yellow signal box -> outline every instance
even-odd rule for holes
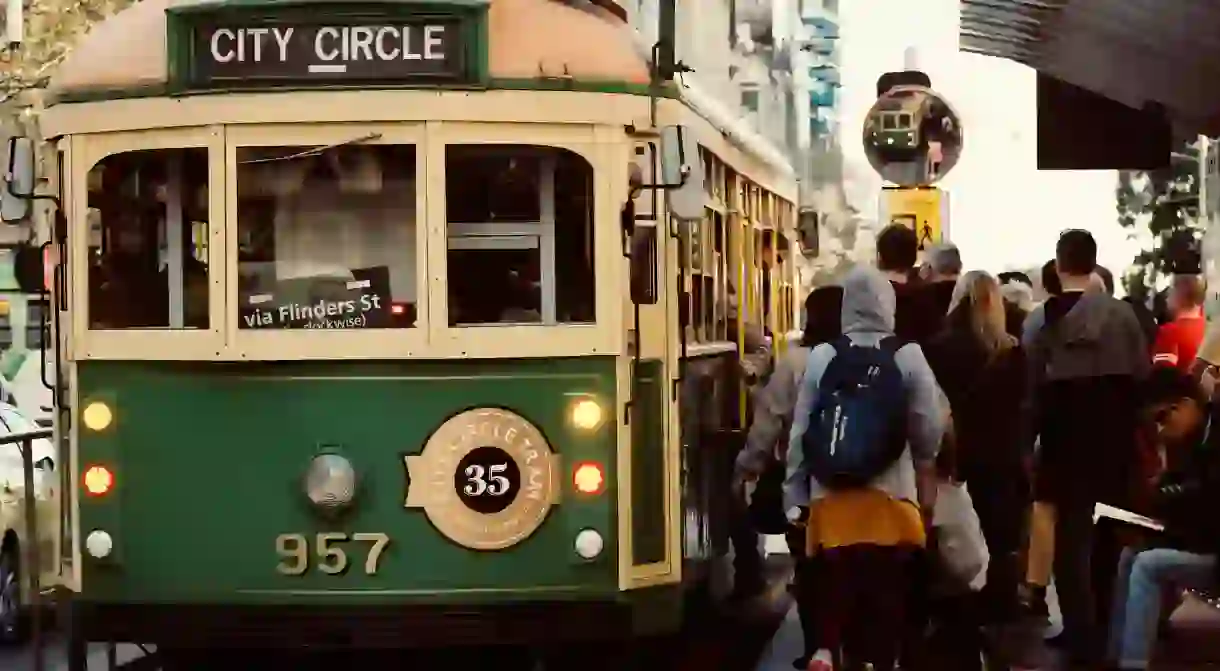
[[[917,233],[921,252],[938,243],[949,238],[949,192],[936,187],[897,187],[887,186],[882,189],[879,205],[879,221],[883,227],[896,223],[908,226]]]

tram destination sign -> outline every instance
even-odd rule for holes
[[[193,27],[192,54],[188,76],[191,85],[196,87],[283,84],[399,83],[451,82],[465,78],[464,54],[466,50],[462,20],[455,18],[406,17],[394,20],[354,19],[346,22],[254,23],[245,24],[201,23]]]

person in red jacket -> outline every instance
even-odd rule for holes
[[[1193,365],[1206,328],[1203,307],[1205,292],[1203,278],[1198,275],[1175,275],[1168,295],[1168,306],[1173,319],[1159,328],[1153,350],[1153,364],[1177,367],[1184,371],[1189,371]]]

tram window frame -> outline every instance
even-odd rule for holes
[[[245,147],[305,147],[323,150],[329,147],[348,146],[412,145],[414,157],[414,236],[412,240],[416,253],[413,274],[416,304],[414,328],[276,329],[239,329],[239,287],[235,280],[225,286],[228,358],[248,360],[310,360],[394,358],[408,358],[427,354],[429,345],[433,288],[429,280],[430,262],[428,193],[430,175],[436,168],[429,168],[428,155],[430,144],[423,124],[366,124],[307,124],[227,126],[224,166],[227,198],[225,205],[227,222],[225,246],[230,278],[238,277],[238,149]]]
[[[225,347],[225,310],[224,281],[227,258],[223,247],[225,225],[224,134],[220,126],[78,135],[70,138],[68,182],[63,189],[69,200],[69,293],[72,357],[85,359],[186,360],[210,360],[221,358]],[[113,157],[130,153],[157,151],[205,151],[206,195],[199,194],[198,213],[206,222],[208,257],[205,270],[207,327],[190,329],[148,327],[117,329],[98,328],[91,323],[89,255],[90,236],[89,175],[95,166]],[[169,259],[178,257],[167,253],[166,284],[170,282]],[[167,247],[173,241],[166,236]]]
[[[574,356],[618,353],[626,347],[622,329],[626,315],[624,294],[628,285],[628,266],[622,258],[621,209],[629,193],[622,160],[647,160],[647,156],[619,155],[606,140],[605,130],[589,125],[540,123],[532,124],[445,122],[429,126],[429,185],[428,198],[430,238],[429,271],[432,284],[432,351],[438,357],[463,357],[520,358]],[[587,323],[528,323],[449,326],[448,287],[447,182],[454,177],[444,170],[446,150],[456,145],[521,145],[566,151],[581,157],[592,169],[592,240],[594,320]],[[657,340],[644,337],[640,338],[646,353]],[[663,309],[663,305],[640,307],[647,314]],[[658,254],[658,267],[664,257]]]
[[[207,149],[196,147],[179,148],[140,149],[108,155],[91,166],[86,178],[89,264],[84,268],[88,285],[89,328],[98,331],[149,330],[183,330],[206,331],[219,316],[211,314],[206,297],[192,292],[187,272],[187,258],[201,265],[205,276],[210,265],[204,236],[204,259],[189,250],[188,245],[199,245],[194,237],[200,217],[207,219],[196,201],[200,190],[207,194]],[[138,261],[147,262],[143,271],[138,273]],[[150,294],[130,293],[131,290],[156,292]],[[118,256],[112,265],[108,265],[117,249]],[[122,249],[131,244],[133,251]]]
[[[422,176],[416,173],[419,147],[413,144],[356,144],[320,147],[310,144],[237,147],[236,219],[234,229],[238,243],[238,331],[273,330],[349,330],[418,328],[419,294],[427,289],[418,285],[418,265],[426,262],[426,250],[417,246],[417,228],[423,225],[413,195]]]
[[[598,242],[596,180],[595,164],[587,156],[564,147],[526,141],[507,143],[448,142],[444,147],[444,162],[439,168],[446,175],[443,203],[445,266],[445,326],[464,331],[483,328],[540,327],[596,325],[598,312],[597,267]],[[537,273],[536,296],[527,304],[498,306],[499,318],[460,317],[455,308],[465,280],[451,276],[456,260],[473,252],[499,253],[536,249],[536,261],[526,261],[527,274]],[[486,190],[489,200],[477,206],[458,191],[461,186],[448,182],[452,174],[472,175],[484,169],[489,172],[479,178],[500,179],[507,173],[496,173],[497,163],[505,161],[523,183],[535,182],[529,196],[538,198],[535,205],[505,201],[498,202],[500,206],[524,209],[497,220],[490,189]],[[577,213],[582,197],[578,194],[565,204],[558,194],[563,179],[575,180],[568,188],[584,192],[585,212]],[[507,268],[523,285],[534,280],[521,274],[521,269]],[[566,244],[580,249],[584,254],[564,253],[560,248]],[[564,265],[568,261],[580,256],[585,260]],[[573,221],[561,222],[569,216]]]

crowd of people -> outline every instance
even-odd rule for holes
[[[754,396],[752,425],[736,465],[737,483],[757,501],[779,502],[797,569],[794,586],[806,649],[793,666],[814,671],[836,668],[978,668],[981,652],[1014,662],[1001,632],[1047,616],[1046,592],[1053,579],[1063,623],[1062,633],[1051,640],[1075,669],[1148,669],[1160,628],[1183,588],[1208,589],[1219,583],[1220,499],[1220,429],[1213,433],[1212,367],[1197,358],[1205,330],[1203,281],[1195,275],[1176,276],[1169,290],[1168,314],[1157,315],[1136,301],[1115,298],[1114,276],[1097,263],[1097,243],[1086,230],[1064,230],[1037,284],[1021,273],[964,272],[960,251],[947,243],[929,251],[918,267],[918,242],[912,230],[896,224],[879,233],[875,266],[853,268],[837,285],[816,288],[806,299],[804,337],[783,354]],[[1099,509],[1146,515],[1160,525],[1139,525],[1125,514],[1098,518]],[[782,496],[759,496],[764,486],[782,487]]]

